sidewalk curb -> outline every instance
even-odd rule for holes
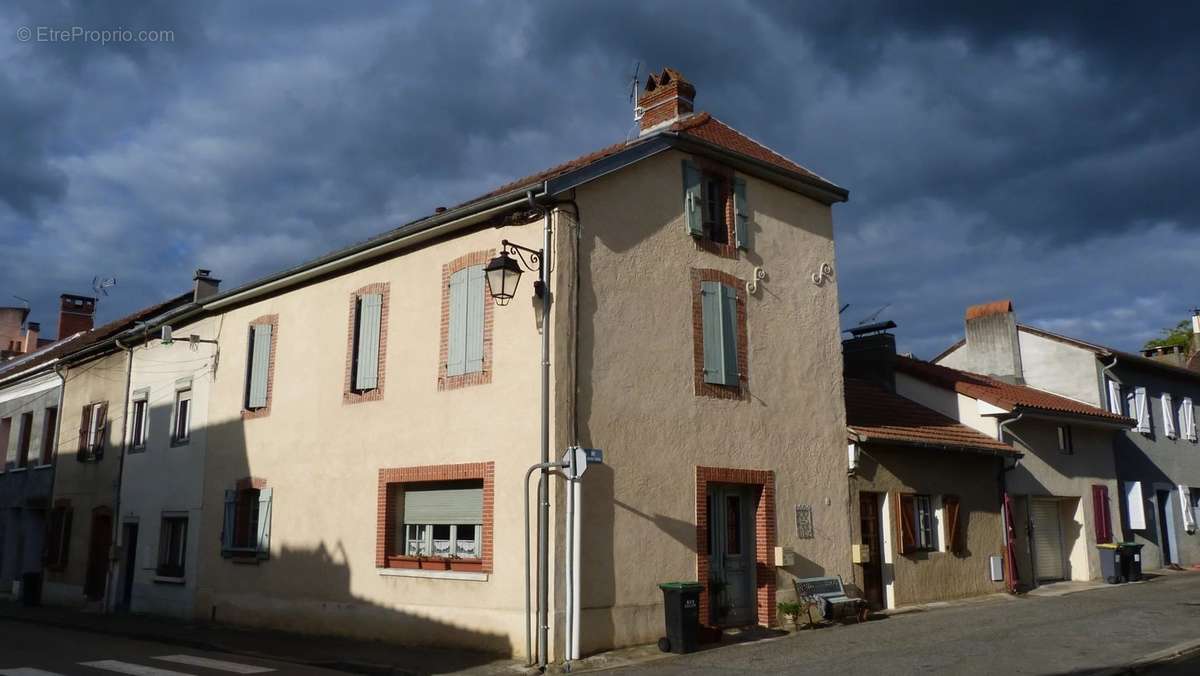
[[[1200,639],[1195,639],[1145,655],[1125,665],[1110,668],[1094,672],[1091,676],[1117,676],[1129,674],[1138,674],[1142,670],[1174,661],[1200,652]]]

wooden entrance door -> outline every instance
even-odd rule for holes
[[[860,492],[860,519],[861,543],[868,554],[867,561],[861,564],[863,569],[863,595],[875,610],[884,608],[884,593],[882,577],[882,551],[878,494],[871,492]]]
[[[85,596],[90,600],[95,601],[102,598],[106,584],[109,554],[112,537],[112,519],[110,511],[106,508],[101,507],[93,511],[90,536],[88,560],[84,590]]]
[[[757,493],[755,485],[710,485],[708,502],[710,546],[710,575],[712,623],[721,626],[739,626],[753,624],[757,621],[755,520]]]

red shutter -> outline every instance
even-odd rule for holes
[[[1113,539],[1108,491],[1107,485],[1094,485],[1092,489],[1093,509],[1095,525],[1096,540],[1097,544],[1111,543]]]
[[[943,505],[945,513],[946,523],[947,550],[957,555],[962,555],[966,549],[963,543],[964,539],[960,533],[960,498],[955,495],[943,495]]]

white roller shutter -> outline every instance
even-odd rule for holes
[[[404,493],[404,508],[403,521],[407,524],[481,524],[483,503],[482,486],[477,483],[473,485],[456,482],[444,487],[406,487]]]
[[[1035,564],[1036,576],[1038,580],[1059,580],[1064,578],[1063,553],[1063,545],[1058,503],[1051,500],[1032,500],[1030,513],[1033,523],[1034,532]]]

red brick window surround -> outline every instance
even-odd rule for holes
[[[748,354],[747,299],[745,284],[742,280],[728,273],[711,269],[695,269],[691,269],[694,391],[696,395],[723,399],[748,400]],[[706,382],[704,375],[704,334],[702,288],[702,282],[716,282],[733,289],[736,296],[736,312],[738,385],[734,386]]]
[[[271,326],[270,351],[267,367],[266,392],[266,403],[263,407],[251,408],[247,406],[248,399],[244,393],[241,415],[243,420],[261,418],[269,415],[272,406],[275,365],[277,360],[278,330],[279,323],[277,314],[270,314],[261,316],[250,322],[247,330],[251,338],[248,342],[250,351],[247,355],[246,387],[248,391],[250,380],[250,365],[252,360],[253,340],[253,325],[269,324]]]
[[[696,529],[697,579],[705,588],[700,597],[700,620],[707,625],[710,621],[710,601],[709,580],[710,566],[708,546],[708,496],[710,483],[733,484],[746,484],[758,487],[758,499],[755,515],[755,580],[757,619],[760,625],[770,627],[776,625],[776,605],[777,587],[773,556],[776,544],[775,471],[696,466]]]
[[[733,190],[733,172],[726,167],[708,162],[702,161],[697,158],[696,162],[701,174],[701,209],[704,231],[704,236],[694,238],[697,248],[724,258],[738,259],[738,250],[736,244],[735,221],[736,217]]]
[[[494,462],[483,462],[379,469],[378,479],[376,549],[376,568],[388,568],[491,573],[493,565],[494,483]],[[424,488],[439,483],[456,486],[476,482],[482,483],[482,526],[478,538],[480,554],[478,558],[428,555],[409,555],[405,553],[405,536],[402,512],[404,501],[404,489],[406,485],[421,484]]]
[[[378,401],[384,398],[390,291],[390,284],[386,282],[369,284],[357,290],[350,295],[343,397],[343,403],[348,404],[370,401]],[[378,345],[377,386],[371,389],[363,390],[355,389],[354,377],[357,364],[355,357],[357,348],[356,340],[358,331],[360,298],[368,294],[378,294],[383,297],[380,311]]]
[[[453,375],[448,374],[451,301],[451,278],[455,273],[473,266],[485,266],[495,254],[494,250],[482,250],[465,254],[442,266],[440,337],[437,389],[440,391],[490,383],[492,379],[493,323],[494,302],[487,295],[486,284],[483,290],[483,323],[482,368],[476,371]]]

